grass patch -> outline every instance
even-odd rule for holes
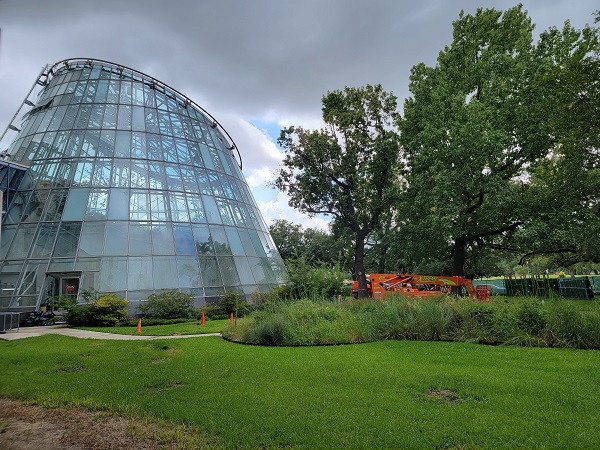
[[[600,348],[600,303],[593,301],[585,303],[560,299],[550,299],[493,297],[491,303],[480,303],[469,298],[439,297],[424,300],[390,296],[384,301],[365,299],[337,303],[305,300],[272,304],[231,325],[227,323],[222,333],[227,339],[248,344],[279,346],[317,345],[381,341],[392,339],[408,340],[473,342],[497,345],[502,344],[548,347]]]
[[[0,396],[26,400],[50,407],[81,407],[129,416],[186,427],[186,433],[204,435],[210,443],[206,448],[303,448],[312,449],[353,448],[595,448],[600,440],[600,408],[600,352],[568,349],[484,346],[465,343],[406,341],[387,341],[360,345],[313,347],[276,347],[240,346],[217,337],[161,341],[93,341],[54,335],[11,341],[0,341]],[[81,367],[86,370],[65,372],[59,369]]]
[[[173,324],[161,325],[145,325],[142,320],[142,330],[140,334],[136,332],[137,326],[127,326],[105,327],[76,327],[77,329],[127,335],[158,336],[190,335],[197,334],[220,333],[229,320],[207,320],[205,325],[201,325],[199,321],[182,322]]]

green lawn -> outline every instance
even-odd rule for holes
[[[119,334],[129,335],[160,336],[186,335],[199,334],[218,333],[222,331],[224,326],[229,323],[229,319],[225,320],[207,320],[205,325],[201,325],[200,321],[188,322],[164,325],[154,325],[150,326],[146,325],[142,322],[142,329],[141,333],[137,333],[137,327],[128,326],[108,327],[75,327],[79,329]]]
[[[394,341],[342,346],[285,348],[236,345],[215,337],[176,340],[136,341],[80,340],[63,336],[51,335],[14,341],[0,341],[0,396],[32,400],[50,406],[84,406],[184,423],[209,434],[213,442],[229,448],[517,448],[595,448],[600,440],[600,352],[565,349],[498,347],[461,343]],[[452,402],[428,396],[431,391],[447,389],[459,400]]]

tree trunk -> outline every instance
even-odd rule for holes
[[[467,241],[462,237],[455,240],[454,248],[453,261],[452,276],[464,276],[464,267],[466,255],[466,251],[465,249]]]
[[[365,298],[369,296],[369,293],[367,289],[367,282],[365,277],[364,268],[364,237],[358,235],[356,236],[355,253],[354,271],[358,285],[358,298]]]

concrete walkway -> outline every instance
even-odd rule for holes
[[[125,335],[92,331],[81,330],[67,327],[66,325],[54,325],[50,326],[24,327],[17,329],[10,330],[5,333],[0,334],[0,339],[5,340],[14,340],[32,337],[36,337],[51,334],[57,334],[74,337],[88,339],[123,340],[145,340],[176,339],[215,336],[221,336],[221,333],[213,333],[189,335],[155,336],[131,335]]]

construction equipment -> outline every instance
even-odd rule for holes
[[[469,296],[481,302],[489,302],[490,288],[488,285],[475,288],[471,280],[461,276],[438,276],[407,274],[370,274],[367,280],[367,289],[369,296],[378,299],[383,299],[389,295],[400,295],[410,297],[427,298],[437,296],[448,295]],[[352,296],[358,299],[358,281],[354,281],[352,285]]]

